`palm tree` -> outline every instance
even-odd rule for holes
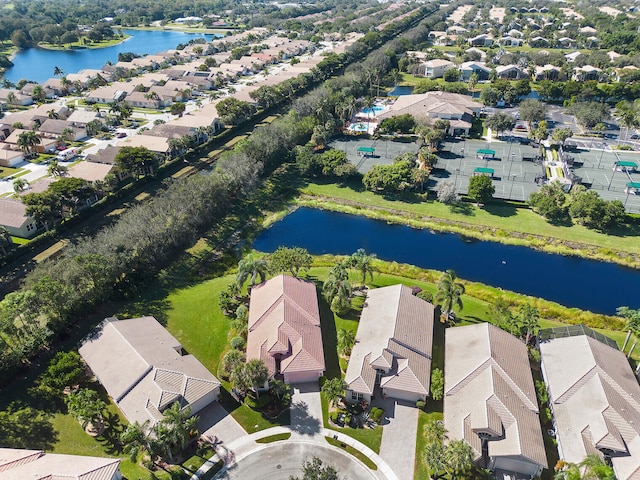
[[[525,332],[525,344],[528,345],[532,337],[538,334],[540,326],[539,324],[540,316],[538,309],[530,304],[525,304],[520,307],[518,318],[520,326]]]
[[[371,118],[372,117],[374,112],[373,108],[375,104],[375,100],[372,96],[367,96],[364,101],[364,105],[366,109],[367,113],[367,133],[369,130]]]
[[[454,323],[450,316],[456,307],[462,310],[463,304],[461,297],[465,292],[465,288],[463,284],[459,282],[456,282],[457,278],[454,270],[447,270],[441,277],[437,285],[437,290],[434,301],[442,306],[442,313],[441,320],[443,323],[448,320],[450,323]]]
[[[57,111],[54,109],[52,109],[47,111],[47,115],[49,119],[58,119],[59,116]]]
[[[238,262],[237,284],[241,288],[249,278],[251,287],[255,286],[257,282],[258,276],[263,283],[266,279],[268,269],[267,262],[264,258],[258,258],[252,253],[250,253]]]
[[[446,465],[446,469],[453,478],[460,475],[464,479],[464,473],[468,471],[472,466],[474,456],[472,447],[463,440],[451,440],[445,449],[444,456]]]
[[[275,378],[270,380],[269,386],[269,390],[270,394],[277,398],[280,402],[284,397],[287,392],[288,392],[289,388],[282,380],[276,379]]]
[[[22,132],[18,135],[17,144],[25,154],[27,156],[29,156],[34,152],[35,146],[41,144],[41,139],[40,135],[33,131],[26,131]]]
[[[323,295],[330,304],[333,311],[338,314],[346,313],[350,308],[350,297],[352,293],[352,287],[348,279],[348,272],[343,264],[339,263],[332,268],[323,286]]]
[[[586,480],[615,480],[615,475],[613,469],[599,456],[594,454],[590,454],[579,464],[583,471],[582,478]]]
[[[626,306],[622,306],[617,309],[617,314],[623,317],[626,321],[625,327],[627,331],[627,335],[624,343],[622,349],[624,352],[632,334],[636,336],[636,338],[640,338],[640,309],[636,310],[630,308]],[[629,356],[632,354],[629,352]]]
[[[53,75],[56,76],[63,76],[64,74],[64,70],[57,66],[55,66],[53,71]]]
[[[361,283],[364,288],[367,276],[373,281],[373,277],[374,269],[372,265],[372,261],[376,258],[376,254],[367,254],[364,248],[359,248],[351,257],[351,263],[352,267],[356,269],[359,273],[361,278]]]
[[[447,465],[445,461],[445,448],[442,442],[429,442],[425,447],[423,454],[423,460],[429,472],[431,480],[437,480],[446,469]]]
[[[66,167],[59,164],[57,160],[53,160],[50,164],[47,171],[49,176],[56,177],[60,177],[64,175],[67,171]]]
[[[29,182],[23,178],[17,178],[13,183],[14,192],[16,193],[20,193],[25,190],[29,187]]]
[[[130,460],[135,463],[139,455],[144,452],[148,452],[150,449],[149,447],[150,439],[147,433],[148,429],[149,419],[142,424],[136,422],[128,426],[120,435],[120,440],[123,445],[123,450],[125,454],[129,455]]]
[[[329,402],[331,404],[336,408],[344,396],[344,391],[346,386],[342,378],[337,377],[325,381],[322,387],[322,391]]]
[[[263,361],[259,359],[252,359],[247,362],[242,369],[241,378],[244,386],[249,387],[253,390],[257,398],[259,398],[259,391],[263,386],[269,377],[269,372]]]
[[[338,346],[340,353],[346,356],[350,356],[355,340],[355,335],[353,330],[347,329],[338,329],[337,336]]]
[[[66,399],[67,406],[70,414],[80,422],[83,429],[87,428],[89,424],[93,425],[94,429],[99,430],[103,423],[103,414],[106,408],[106,403],[99,398],[97,392],[93,390],[84,388],[70,394]]]

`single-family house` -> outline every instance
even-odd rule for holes
[[[285,383],[316,382],[324,374],[325,366],[323,345],[316,287],[314,283],[287,275],[279,275],[252,288],[249,309],[247,344],[247,360],[256,359],[263,360],[271,375],[277,378],[282,378]]]
[[[558,80],[561,72],[561,68],[550,64],[547,64],[543,66],[535,66],[535,72],[534,76],[536,81],[545,80]]]
[[[434,315],[435,310],[433,305],[413,295],[411,288],[399,284],[381,288],[369,289],[360,319],[354,345],[345,377],[346,389],[346,400],[350,402],[370,402],[373,396],[380,395],[413,402],[426,400],[429,394],[432,354]]]
[[[0,198],[0,226],[4,226],[8,231],[10,235],[22,238],[30,238],[34,236],[38,230],[36,222],[34,219],[26,214],[26,207],[22,202],[6,198]]]
[[[453,328],[446,330],[445,354],[444,423],[450,440],[463,440],[472,447],[475,461],[480,467],[506,473],[498,478],[536,478],[548,466],[539,418],[539,409],[526,346],[518,339],[507,332],[489,323],[478,324]]]
[[[488,34],[481,34],[476,36],[469,39],[468,41],[471,46],[475,46],[488,47],[494,44],[494,38]]]
[[[581,34],[589,36],[596,34],[597,34],[598,30],[590,26],[584,26],[586,27],[582,27],[578,30]]]
[[[576,59],[583,54],[579,51],[575,51],[570,53],[564,55],[564,56],[567,61],[572,63],[576,61]]]
[[[33,151],[37,153],[52,153],[55,151],[57,143],[56,139],[47,138],[40,134],[40,143],[33,147]],[[18,150],[22,151],[19,140],[22,133],[29,131],[24,129],[16,128],[11,133],[4,141],[5,148],[13,150]]]
[[[463,62],[459,67],[461,74],[462,81],[468,82],[470,78],[475,73],[479,81],[484,81],[489,80],[491,73],[491,69],[483,62],[475,61]]]
[[[567,37],[562,37],[557,40],[557,43],[558,47],[565,48],[576,48],[577,44],[575,40],[571,38]]]
[[[43,135],[51,137],[57,137],[68,134],[71,141],[79,141],[87,137],[86,127],[67,120],[53,119],[46,119],[37,130]]]
[[[87,93],[86,99],[87,103],[104,103],[108,104],[112,102],[118,102],[123,101],[127,94],[127,91],[122,90],[117,87],[111,86],[104,86],[91,91]]]
[[[181,344],[152,316],[123,320],[108,318],[103,321],[96,331],[82,342],[79,353],[130,423],[149,421],[150,428],[162,419],[162,412],[177,401],[183,409],[189,406],[193,415],[219,398],[220,382],[192,355],[185,353]]]
[[[160,159],[164,159],[170,155],[171,149],[167,137],[160,137],[145,135],[134,135],[119,143],[120,146],[137,147],[143,147],[157,154]]]
[[[21,150],[14,148],[7,144],[1,142],[0,147],[0,166],[7,167],[15,167],[24,161],[24,154]]]
[[[93,162],[81,161],[69,167],[67,173],[69,177],[83,179],[89,182],[94,183],[98,181],[103,182],[115,167],[107,164]]]
[[[36,480],[53,479],[84,480],[119,480],[123,478],[119,468],[121,459],[47,453],[41,450],[34,450],[7,448],[0,448],[0,477],[4,480],[23,480],[32,479]]]
[[[454,63],[450,61],[441,59],[434,59],[422,63],[418,68],[418,74],[420,74],[427,78],[434,79],[438,78],[442,78],[446,71],[455,67]]]
[[[33,103],[33,99],[30,95],[26,95],[17,90],[5,88],[0,88],[0,102],[6,105],[23,106],[28,106]]]
[[[622,480],[636,479],[640,470],[640,387],[624,353],[618,350],[616,342],[584,326],[580,325],[540,331],[539,344],[541,356],[541,371],[547,386],[550,409],[552,413],[559,457],[566,462],[580,463],[586,456],[594,454],[611,462],[617,479]]]
[[[480,49],[476,47],[471,47],[465,50],[466,55],[467,54],[473,55],[477,55],[480,56],[475,58],[479,58],[480,62],[485,60],[487,55],[485,51]]]
[[[506,36],[498,39],[498,43],[502,46],[512,47],[517,46],[522,46],[524,42],[521,38],[517,38],[512,36]]]
[[[574,68],[572,77],[574,81],[578,81],[599,80],[602,75],[602,70],[596,67],[589,65],[585,65],[583,66]]]
[[[501,65],[496,67],[496,73],[498,78],[505,79],[519,79],[528,77],[528,73],[523,69],[517,65],[513,64],[508,65]]]
[[[541,36],[533,36],[528,42],[529,46],[533,48],[544,48],[549,47],[549,40]]]
[[[126,96],[126,101],[130,106],[135,107],[144,108],[157,109],[161,108],[161,101],[159,96],[156,92],[152,91],[144,92],[138,91],[134,91]]]

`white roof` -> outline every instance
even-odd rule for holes
[[[114,480],[119,478],[119,469],[120,459],[46,453],[38,450],[29,450],[6,448],[0,448],[0,479],[5,480],[55,480],[59,479],[78,480]]]
[[[618,480],[637,479],[640,475],[640,388],[625,356],[622,352],[587,335],[580,335],[543,341],[540,345],[543,372],[552,404],[556,427],[556,435],[560,457],[567,462],[580,463],[588,454],[601,454],[601,450],[607,449],[617,453],[611,460]]]
[[[152,425],[161,418],[158,413],[175,401],[179,401],[183,407],[194,403],[214,390],[219,389],[220,383],[193,355],[183,355],[180,343],[152,317],[143,317],[128,320],[106,319],[96,333],[84,341],[79,350],[80,354],[99,380],[130,422],[150,420]]]
[[[474,448],[476,459],[481,457],[480,433],[488,433],[494,438],[488,442],[489,457],[517,457],[522,461],[546,468],[547,462],[538,414],[538,406],[526,347],[523,343],[508,333],[488,323],[475,324],[446,330],[445,353],[445,379],[444,420],[450,439],[463,439]]]

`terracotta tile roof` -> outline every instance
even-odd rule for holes
[[[276,372],[275,354],[283,354],[280,369],[281,373],[316,371],[324,371],[324,357],[316,288],[313,283],[285,275],[280,275],[252,288],[249,312],[247,350],[247,359],[262,359],[272,375]]]
[[[623,352],[584,334],[547,340],[540,343],[543,373],[547,383],[556,425],[556,435],[561,458],[570,462],[579,462],[587,455],[594,453],[602,455],[601,449],[607,449],[617,453],[612,458],[612,464],[617,478],[621,480],[634,479],[640,475],[640,387]]]
[[[526,348],[524,344],[508,333],[488,323],[447,329],[445,345],[445,379],[444,420],[450,439],[463,439],[473,447],[477,460],[481,455],[479,433],[485,433],[495,437],[488,442],[488,452],[491,457],[518,457],[522,460],[540,467],[547,468],[547,462],[538,414],[538,406]]]
[[[381,386],[427,395],[429,390],[433,334],[434,306],[412,295],[411,289],[401,284],[377,289],[369,290],[361,316],[354,346],[345,378],[349,390],[369,394],[373,393],[376,376],[376,368],[385,371],[380,380]]]

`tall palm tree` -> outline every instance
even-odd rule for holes
[[[627,335],[624,343],[622,349],[624,352],[632,334],[636,336],[636,338],[640,338],[640,309],[636,310],[630,308],[626,306],[622,306],[617,309],[617,314],[625,319],[626,323],[625,327],[627,331]]]
[[[251,287],[255,286],[259,277],[261,282],[263,283],[266,279],[268,268],[267,262],[264,258],[260,258],[251,253],[250,253],[238,262],[237,284],[241,288],[249,278]]]
[[[528,345],[532,337],[536,335],[540,328],[539,322],[540,316],[538,309],[530,304],[525,304],[520,307],[518,318],[519,324],[525,335],[525,344]]]
[[[351,257],[351,263],[352,267],[356,269],[360,275],[361,279],[361,283],[364,287],[367,276],[373,281],[373,277],[374,269],[372,265],[372,261],[378,257],[374,254],[367,254],[364,248],[359,248]]]
[[[56,76],[64,76],[65,71],[64,73],[63,69],[57,66],[55,66],[53,71],[53,75]]]
[[[463,303],[461,297],[465,292],[465,288],[463,284],[459,282],[456,282],[457,278],[455,271],[450,269],[443,273],[437,285],[437,290],[434,301],[442,306],[442,315],[441,320],[443,323],[448,320],[451,324],[454,322],[450,319],[450,315],[456,307],[460,309],[463,309]]]
[[[17,144],[25,154],[26,156],[30,156],[34,151],[37,145],[41,144],[41,139],[40,135],[33,131],[26,131],[22,132],[18,135]]]
[[[23,178],[18,178],[13,182],[13,186],[15,193],[20,193],[25,190],[29,187],[29,182]]]

